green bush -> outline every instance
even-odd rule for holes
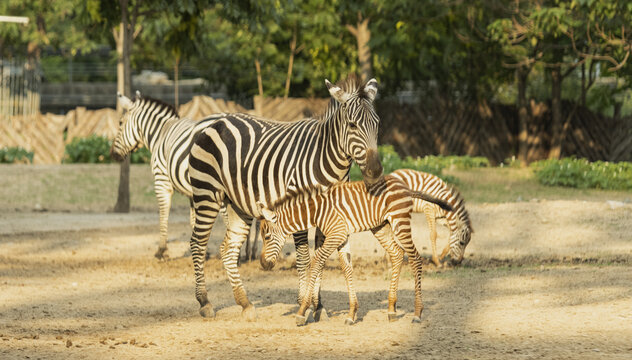
[[[388,174],[396,170],[404,168],[430,173],[439,177],[445,181],[453,184],[458,183],[458,179],[452,176],[442,174],[443,169],[447,167],[460,167],[464,168],[475,167],[475,164],[487,164],[477,166],[488,166],[487,158],[479,158],[450,156],[446,157],[440,156],[427,156],[422,158],[418,157],[415,158],[408,156],[403,160],[394,149],[392,145],[382,145],[378,147],[381,162],[384,170],[384,174]],[[362,175],[358,166],[354,163],[351,169],[350,175],[351,181],[362,180]]]
[[[540,183],[553,186],[561,186],[579,188],[590,188],[620,190],[632,190],[632,163],[628,162],[611,163],[602,161],[590,162],[586,159],[568,158],[564,158],[559,160],[553,159],[534,162],[530,166],[534,171],[536,177]]]
[[[151,156],[151,152],[145,147],[139,147],[133,152],[132,152],[130,161],[134,164],[146,164],[150,163]]]
[[[33,162],[34,153],[26,150],[20,147],[5,147],[0,149],[0,163],[4,163],[13,164],[22,163],[24,164]]]
[[[105,136],[92,135],[85,138],[74,138],[65,148],[65,153],[63,163],[109,163],[113,162],[110,156],[111,141]],[[132,153],[130,161],[135,164],[142,163],[149,163],[151,154],[147,148],[139,148]]]

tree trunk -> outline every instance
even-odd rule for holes
[[[585,63],[582,63],[581,68],[581,97],[580,101],[582,106],[586,107],[586,94],[587,90],[586,88],[585,69]]]
[[[561,155],[561,149],[563,140],[562,137],[563,124],[562,115],[561,91],[562,79],[561,68],[559,66],[553,68],[551,71],[552,85],[552,112],[551,135],[551,144],[549,152],[549,159],[559,159]]]
[[[179,71],[179,65],[180,57],[176,56],[175,60],[174,69],[174,97],[175,109],[177,110],[179,107],[179,79],[178,75]]]
[[[296,49],[297,37],[297,31],[294,27],[292,39],[290,43],[290,55],[287,74],[286,79],[284,95],[284,99],[287,99],[289,95],[290,85],[294,59]]]
[[[127,6],[127,0],[120,0],[122,15],[122,19],[118,29],[114,29],[114,34],[118,56],[117,63],[117,90],[126,96],[131,97],[130,51],[132,39],[128,21]],[[114,212],[121,213],[128,213],[130,209],[129,175],[130,169],[130,156],[128,155],[120,166],[120,172],[117,202],[114,207]],[[122,110],[117,102],[117,112],[122,115]]]
[[[517,70],[518,89],[517,100],[519,120],[518,132],[518,155],[517,157],[520,163],[521,167],[526,167],[528,163],[528,125],[529,119],[526,94],[527,80],[530,70],[531,69],[522,67]]]
[[[257,55],[255,58],[255,65],[257,77],[259,95],[263,97],[263,91],[262,82],[261,69],[260,65],[259,58],[260,49],[257,50]]]
[[[365,82],[369,80],[372,76],[371,51],[368,44],[371,37],[371,33],[369,27],[369,18],[363,18],[360,12],[358,14],[358,20],[356,26],[346,25],[347,29],[356,37],[358,50],[358,58],[360,69],[360,73],[362,81]]]

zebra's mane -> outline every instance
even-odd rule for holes
[[[300,190],[294,191],[289,191],[284,195],[273,202],[270,209],[275,209],[280,206],[289,201],[296,199],[307,199],[315,195],[326,193],[330,188],[325,189],[322,185],[311,185],[307,187]],[[332,187],[338,185],[338,184],[332,185]]]
[[[174,106],[163,101],[152,97],[146,96],[142,96],[139,98],[137,98],[137,100],[145,102],[146,103],[142,105],[150,104],[154,104],[158,105],[161,109],[167,109],[170,114],[167,115],[170,115],[175,116],[179,118],[179,114]]]
[[[339,81],[334,85],[340,87],[344,91],[352,95],[354,95],[360,98],[368,98],[368,94],[364,90],[367,82],[363,82],[357,74],[353,73],[343,79]],[[321,121],[326,120],[339,108],[340,104],[338,101],[331,97],[328,105],[322,113],[316,115],[314,118]]]
[[[325,187],[321,185],[310,185],[307,187],[300,190],[292,191],[287,192],[287,193],[273,202],[270,209],[275,209],[280,206],[289,201],[294,200],[302,200],[309,199],[310,197],[319,195],[326,194],[333,189],[339,186],[347,185],[357,183],[362,181],[355,181],[353,182],[340,182],[333,184],[329,187]]]

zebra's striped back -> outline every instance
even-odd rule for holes
[[[465,202],[462,196],[455,188],[451,187],[437,176],[424,172],[407,169],[400,169],[391,173],[391,175],[403,181],[411,190],[427,194],[445,201],[453,207],[453,211],[447,211],[432,203],[419,199],[413,199],[413,212],[424,212],[426,207],[432,207],[437,215],[437,217],[445,217],[450,231],[450,238],[449,242],[451,259],[459,264],[462,261],[465,249],[469,242],[473,231],[469,215],[465,207]]]
[[[263,214],[267,221],[262,221],[261,232],[264,243],[263,253],[270,257],[265,261],[274,262],[285,240],[289,234],[312,227],[317,227],[326,235],[333,232],[348,234],[374,229],[387,222],[391,225],[395,232],[410,232],[410,213],[413,207],[412,193],[405,183],[396,177],[387,175],[383,177],[383,181],[367,190],[366,184],[360,181],[356,182],[338,184],[325,191],[307,191],[296,196],[281,199],[274,205],[273,209],[269,209],[261,204]]]

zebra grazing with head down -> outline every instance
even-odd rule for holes
[[[454,210],[447,211],[436,204],[419,199],[413,200],[413,212],[424,213],[429,226],[432,249],[432,260],[436,266],[441,266],[441,261],[449,252],[452,264],[457,265],[462,262],[465,249],[470,241],[473,230],[468,212],[465,208],[465,201],[459,192],[438,177],[428,173],[407,169],[399,169],[390,174],[402,180],[411,190],[424,193],[447,202]],[[437,256],[436,243],[437,234],[436,229],[436,222],[437,218],[445,218],[450,232],[449,242],[439,257]]]
[[[201,307],[200,314],[205,317],[213,317],[215,313],[209,301],[204,276],[204,254],[212,227],[222,203],[226,205],[229,221],[225,238],[220,247],[222,260],[232,286],[235,300],[243,309],[242,314],[249,319],[255,319],[255,309],[248,299],[237,269],[237,261],[241,245],[247,237],[248,227],[253,217],[262,218],[257,202],[267,205],[289,194],[296,194],[313,187],[327,188],[347,178],[352,161],[358,163],[366,183],[373,183],[382,175],[382,169],[377,150],[377,139],[379,120],[372,103],[377,93],[377,82],[373,78],[363,85],[354,77],[338,85],[326,83],[332,98],[324,114],[320,118],[303,120],[291,123],[281,123],[243,114],[216,115],[206,118],[212,122],[194,140],[190,157],[190,174],[195,212],[195,223],[190,243],[194,266],[196,286],[196,297]],[[295,240],[307,238],[304,230]]]
[[[422,259],[414,245],[411,236],[410,213],[413,207],[413,197],[438,204],[451,211],[449,204],[420,192],[412,192],[400,179],[386,175],[382,181],[368,187],[362,182],[345,183],[333,187],[323,192],[306,193],[278,201],[269,208],[259,204],[266,221],[262,221],[260,229],[264,243],[261,258],[262,266],[274,261],[289,234],[312,227],[318,227],[323,233],[325,237],[323,245],[317,249],[311,267],[308,289],[297,314],[297,325],[304,325],[306,321],[305,313],[313,301],[312,297],[318,297],[318,288],[325,263],[333,251],[343,246],[347,241],[348,234],[369,230],[373,231],[391,259],[391,280],[388,298],[389,302],[388,309],[389,320],[395,320],[398,283],[404,252],[408,254],[413,269],[415,284],[415,308],[413,322],[419,322],[423,307],[421,296],[421,281]],[[354,324],[358,305],[357,298],[351,281],[352,271],[350,259],[339,252],[340,261],[346,276],[350,307],[348,318],[344,321],[348,324]],[[400,245],[390,236],[390,228]]]
[[[155,181],[154,186],[159,205],[160,237],[159,247],[155,255],[159,260],[167,257],[168,220],[173,192],[175,190],[190,198],[192,197],[191,185],[188,174],[188,158],[193,136],[208,125],[211,120],[207,119],[196,121],[186,118],[181,119],[174,107],[158,100],[147,97],[142,97],[138,91],[133,101],[118,92],[118,100],[120,104],[126,111],[121,122],[121,126],[111,148],[111,157],[120,162],[140,144],[144,144],[151,153],[151,167]],[[191,207],[191,222],[193,222],[193,211]]]

